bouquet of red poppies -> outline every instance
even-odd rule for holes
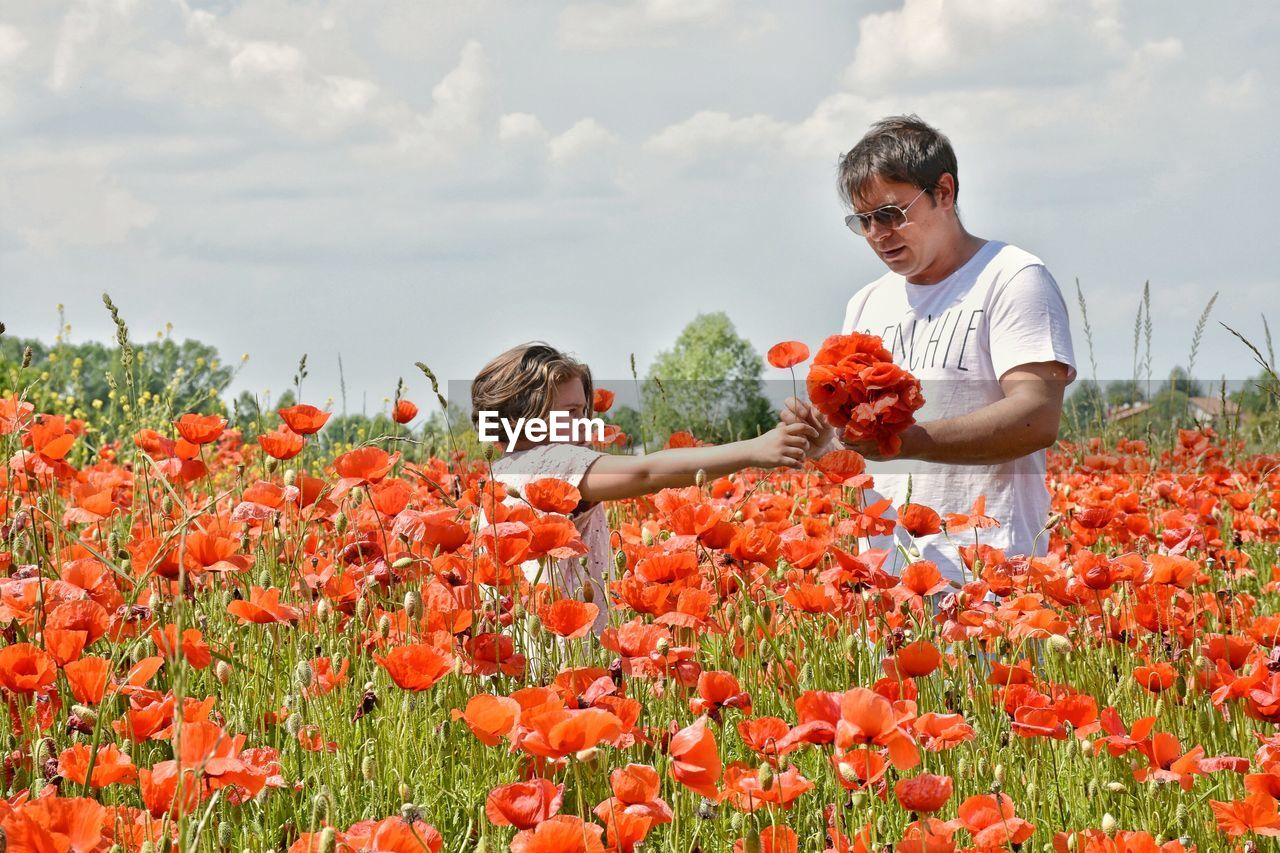
[[[896,455],[901,447],[899,433],[915,422],[914,414],[924,403],[919,381],[907,371],[894,363],[890,352],[883,347],[882,339],[877,336],[855,333],[847,335],[834,335],[826,339],[815,356],[807,378],[807,388],[810,400],[840,432],[845,443],[875,441],[884,456]]]

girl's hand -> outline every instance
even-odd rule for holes
[[[811,440],[817,437],[817,430],[806,422],[787,424],[781,423],[771,431],[751,440],[752,464],[757,467],[766,468],[784,467],[799,468],[803,466]]]
[[[815,407],[795,397],[790,397],[785,402],[780,416],[782,425],[807,424],[815,431],[805,453],[810,458],[816,458],[831,450],[835,430]]]

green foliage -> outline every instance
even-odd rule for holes
[[[642,397],[650,430],[645,431],[647,440],[662,442],[673,432],[686,430],[703,440],[721,443],[757,435],[771,427],[776,419],[772,406],[763,393],[763,360],[748,341],[738,336],[728,316],[722,312],[699,315],[684,328],[672,349],[658,354],[650,368],[642,388]]]
[[[1145,395],[1141,383],[1135,378],[1108,383],[1106,390],[1106,399],[1108,404],[1112,406],[1121,406],[1130,405],[1145,400]]]
[[[165,335],[145,344],[131,344],[127,360],[120,349],[95,340],[72,344],[64,337],[70,327],[60,323],[61,332],[51,346],[35,338],[0,337],[0,395],[23,394],[40,411],[56,411],[86,421],[86,432],[98,443],[113,441],[141,426],[156,427],[188,411],[225,414],[221,395],[235,378],[236,370],[224,362],[215,347],[192,339],[177,341]],[[24,353],[30,350],[30,366],[23,370]]]
[[[1096,381],[1086,379],[1078,381],[1074,389],[1065,402],[1062,413],[1062,434],[1074,439],[1084,436],[1097,434],[1105,424],[1107,405],[1106,396]]]

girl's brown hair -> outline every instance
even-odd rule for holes
[[[578,379],[583,383],[587,410],[584,417],[592,416],[593,380],[588,366],[542,342],[530,342],[512,348],[493,359],[480,370],[471,386],[472,409],[471,416],[473,425],[478,426],[479,411],[494,411],[505,421],[515,424],[519,418],[546,418],[550,414],[556,387],[565,380]]]

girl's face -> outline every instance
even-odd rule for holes
[[[572,378],[565,380],[557,385],[553,396],[552,407],[553,412],[560,411],[567,412],[570,419],[577,419],[586,417],[588,404],[583,383],[580,379]],[[583,445],[587,444],[587,430],[581,430],[579,440],[573,443]]]

